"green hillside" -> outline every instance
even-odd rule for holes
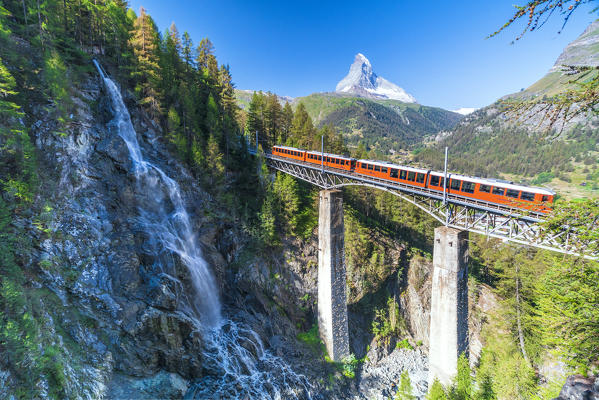
[[[350,148],[363,144],[367,150],[372,150],[382,155],[391,156],[400,151],[421,143],[424,137],[435,134],[440,131],[452,129],[463,116],[443,109],[412,103],[405,103],[394,100],[376,100],[342,95],[334,93],[319,93],[296,99],[294,103],[302,102],[315,123],[321,126],[331,125],[343,134]]]

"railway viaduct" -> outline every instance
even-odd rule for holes
[[[503,205],[499,205],[448,194],[444,197],[440,192],[365,176],[346,171],[316,165],[260,152],[269,167],[320,187],[318,236],[319,240],[318,265],[318,319],[320,335],[331,358],[338,362],[350,354],[346,294],[346,274],[344,260],[343,198],[341,188],[347,186],[365,186],[387,191],[417,206],[438,220],[443,225],[435,229],[434,235],[429,358],[429,385],[436,376],[443,384],[448,384],[457,372],[457,359],[461,353],[468,355],[468,241],[469,231],[525,245],[566,253],[576,254],[578,239],[575,232],[566,227],[560,233],[547,233],[540,223],[544,216],[539,214],[525,213],[520,209]],[[260,151],[256,147],[249,152],[255,154]],[[586,255],[595,258],[597,254]]]

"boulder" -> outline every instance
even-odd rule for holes
[[[585,377],[581,375],[573,375],[568,377],[558,397],[553,400],[599,400],[599,377]]]

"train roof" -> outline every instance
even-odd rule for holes
[[[515,184],[511,182],[492,178],[483,178],[475,177],[448,172],[448,176],[462,180],[465,180],[470,182],[484,184],[492,186],[496,186],[508,189],[521,190],[525,190],[530,192],[554,196],[555,192],[549,189],[536,187],[527,186],[519,184]],[[389,168],[393,168],[420,173],[429,173],[434,175],[443,177],[445,172],[434,171],[426,169],[400,165],[389,162],[363,159],[358,159],[357,161]],[[323,155],[327,157],[332,157],[349,160],[356,160],[353,158],[330,153],[322,153],[318,151],[308,151],[293,147],[276,145],[272,147],[283,149],[292,150],[301,152],[305,151],[308,153],[318,155]]]
[[[545,188],[541,188],[528,186],[519,184],[515,184],[511,182],[497,179],[489,178],[481,178],[458,174],[448,172],[448,177],[457,179],[464,180],[475,183],[485,184],[485,185],[501,187],[506,189],[523,190],[544,195],[555,195],[555,192]],[[443,177],[445,173],[436,171],[431,171],[431,174]]]
[[[430,170],[425,169],[406,166],[398,165],[390,162],[378,161],[362,159],[357,160],[357,161],[375,165],[378,165],[383,167],[400,169],[415,172],[422,173],[426,173]]]
[[[356,160],[353,158],[341,155],[330,153],[322,153],[319,151],[307,151],[307,153],[312,154],[319,155],[323,155],[326,157],[332,157],[349,160]]]
[[[302,151],[306,151],[301,149],[288,146],[287,146],[276,145],[272,147],[274,147],[282,149],[284,149],[297,151],[304,152]]]

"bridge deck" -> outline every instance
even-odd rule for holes
[[[548,231],[542,223],[547,217],[545,213],[534,212],[507,205],[496,204],[448,193],[444,202],[444,193],[426,188],[415,187],[402,183],[389,181],[352,172],[291,159],[261,152],[269,167],[276,169],[324,189],[333,189],[348,186],[365,186],[387,191],[419,207],[438,221],[447,226],[513,242],[559,252],[579,255],[595,260],[599,255],[589,243],[587,239],[578,235],[575,229],[565,226],[560,232]],[[256,154],[256,149],[250,149],[251,154]]]

